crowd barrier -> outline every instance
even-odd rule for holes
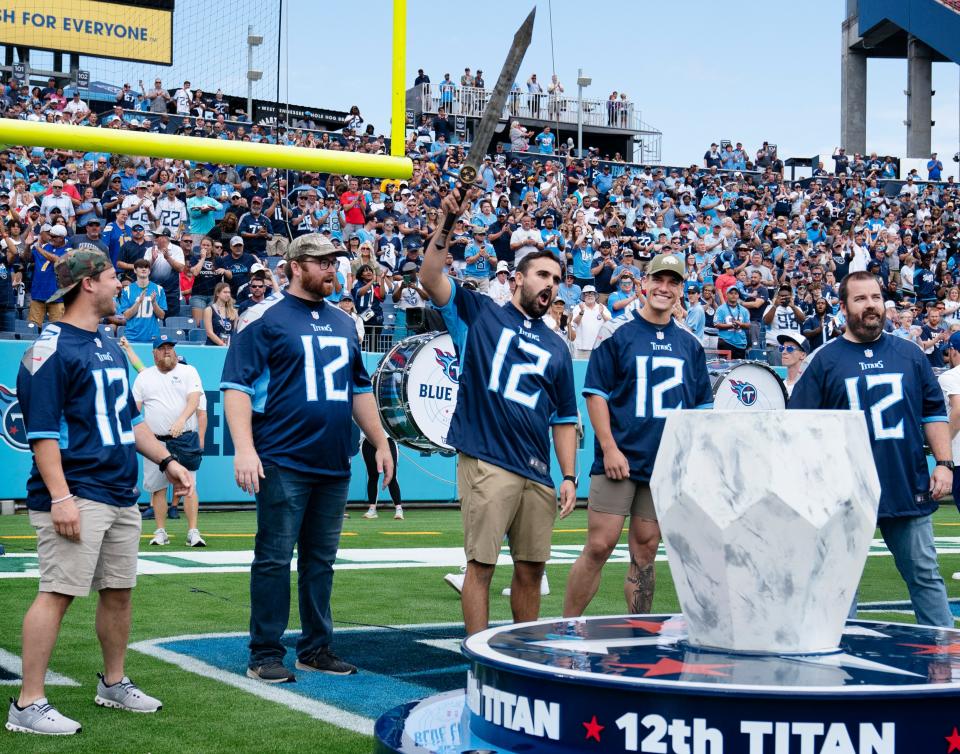
[[[205,439],[204,459],[198,474],[197,486],[202,504],[225,504],[251,502],[252,498],[235,485],[233,471],[233,443],[224,418],[222,396],[219,385],[226,349],[202,346],[178,345],[177,350],[199,373],[207,396],[208,424]],[[16,396],[16,379],[21,357],[29,344],[19,341],[0,341],[0,465],[5,471],[0,477],[0,499],[22,500],[32,460]],[[398,477],[405,502],[421,501],[436,504],[455,504],[457,500],[455,458],[438,455],[426,455],[401,447]],[[583,384],[587,361],[574,361],[574,368],[580,411],[584,421],[585,436],[578,452],[578,471],[581,476],[579,496],[586,497],[589,484],[588,474],[593,455],[593,437],[579,388]],[[349,501],[358,502],[366,500],[366,471],[358,452],[353,458]],[[145,365],[153,365],[150,345],[133,346]],[[368,371],[372,374],[384,354],[366,353],[364,357]],[[353,446],[359,447],[359,431],[355,428]],[[554,460],[553,478],[558,480],[561,475]],[[382,490],[380,500],[389,501],[389,495]],[[131,384],[136,375],[131,368]],[[277,421],[282,422],[286,418],[278,415]],[[148,495],[140,497],[145,503]]]

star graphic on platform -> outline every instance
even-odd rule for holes
[[[722,672],[718,669],[732,667],[732,664],[711,664],[689,663],[667,658],[661,658],[654,664],[632,663],[611,663],[611,667],[642,669],[646,669],[645,677],[650,677],[672,675],[678,675],[682,673],[688,673],[707,676],[729,676],[727,672]]]
[[[665,622],[655,621],[649,621],[627,618],[623,623],[611,624],[605,624],[603,628],[638,628],[646,631],[652,634],[658,634],[665,628]]]
[[[950,736],[945,737],[945,739],[949,745],[949,749],[947,750],[947,754],[954,752],[960,752],[960,733],[955,725]]]
[[[920,649],[915,655],[960,655],[960,642],[955,642],[950,644],[942,645],[903,644],[900,645]]]
[[[592,738],[599,742],[601,741],[600,732],[606,727],[598,723],[596,715],[593,715],[590,721],[582,723],[586,730],[585,741]],[[954,732],[956,733],[956,728]]]

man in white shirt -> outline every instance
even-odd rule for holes
[[[853,256],[850,263],[849,268],[850,273],[867,270],[867,266],[870,260],[870,254],[869,249],[865,246],[863,228],[858,225],[855,229],[854,241],[851,247],[853,252]]]
[[[956,463],[960,462],[960,406],[960,332],[954,332],[949,338],[945,354],[950,369],[942,374],[938,378],[940,386],[943,392],[949,419],[949,427],[952,449],[952,460]],[[954,479],[953,486],[953,500],[960,509],[960,479]],[[954,477],[960,477],[960,474],[955,474]]]
[[[185,81],[182,87],[175,92],[173,96],[176,107],[176,111],[178,115],[190,115],[190,105],[193,98],[193,94],[189,81]]]
[[[63,107],[63,112],[69,115],[71,122],[75,123],[79,121],[85,116],[90,113],[90,108],[80,97],[80,91],[75,91],[72,99]]]
[[[487,294],[499,305],[503,305],[511,300],[512,294],[509,282],[509,264],[505,261],[499,261],[497,265],[495,278],[489,283]]]
[[[204,393],[199,374],[194,367],[179,363],[175,349],[176,341],[166,335],[157,335],[153,341],[153,357],[155,366],[142,370],[134,381],[132,392],[138,408],[143,413],[146,424],[158,439],[167,444],[168,451],[191,472],[194,482],[190,495],[184,498],[184,509],[188,522],[187,545],[193,547],[207,546],[197,529],[198,507],[198,496],[196,488],[196,473],[202,453],[202,433],[207,428],[199,426],[198,413]],[[156,529],[150,545],[166,546],[170,541],[165,528],[167,513],[167,490],[169,482],[160,467],[145,458],[143,466],[143,488],[151,494],[151,500],[156,520]]]
[[[521,219],[521,227],[511,233],[510,244],[511,250],[514,250],[514,265],[519,264],[523,257],[534,251],[543,249],[544,245],[540,231],[534,228],[534,218],[526,213]]]
[[[121,204],[121,209],[127,209],[131,224],[141,223],[145,229],[152,229],[157,218],[154,208],[153,201],[147,193],[147,182],[139,181],[135,187],[134,193],[125,196]]]
[[[611,319],[611,314],[604,305],[599,303],[596,288],[592,285],[586,285],[582,291],[583,302],[572,309],[572,324],[576,333],[574,341],[575,350],[574,359],[589,359],[603,324]]]
[[[801,326],[807,317],[795,302],[792,286],[784,284],[779,287],[776,297],[766,308],[763,315],[763,321],[766,326],[766,343],[773,351],[775,364],[779,365],[778,337],[781,333],[792,332],[797,334],[801,333]]]
[[[160,231],[167,228],[173,238],[179,238],[181,228],[186,229],[188,222],[188,216],[185,203],[177,197],[178,187],[173,183],[168,183],[163,186],[164,194],[156,202],[155,213],[158,219],[156,230]]]

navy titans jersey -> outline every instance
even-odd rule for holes
[[[618,448],[627,459],[632,481],[649,482],[660,443],[668,411],[679,409],[708,409],[713,407],[713,392],[706,365],[705,352],[696,337],[673,322],[662,326],[652,324],[636,314],[631,321],[621,326],[591,353],[582,394],[600,396],[608,402],[612,435]],[[591,475],[604,475],[604,460],[599,441],[595,440],[595,452]]]
[[[948,421],[943,396],[926,356],[914,343],[883,333],[878,340],[871,343],[854,343],[844,338],[832,340],[817,350],[807,361],[807,367],[794,387],[789,404],[790,409],[849,409],[865,411],[873,454],[881,486],[879,518],[928,515],[939,507],[929,494],[929,473],[925,458],[923,423]],[[845,459],[833,459],[842,464]]]
[[[17,379],[17,393],[27,440],[54,439],[59,443],[63,471],[71,493],[91,500],[122,507],[134,505],[140,495],[137,486],[138,472],[133,427],[142,420],[130,391],[126,358],[117,344],[95,332],[90,332],[65,323],[47,325],[38,338],[23,356]],[[32,510],[49,511],[51,498],[34,461],[27,484],[27,505]]]
[[[253,440],[263,466],[275,466],[317,476],[349,477],[353,394],[373,391],[364,366],[355,324],[343,311],[325,302],[309,302],[284,291],[247,310],[240,318],[236,332],[231,339],[222,374],[221,390],[234,389],[251,395]]]
[[[455,345],[460,367],[458,398],[447,439],[448,443],[464,454],[483,460],[544,485],[551,486],[549,429],[552,424],[576,423],[578,419],[571,356],[564,340],[539,319],[531,320],[511,303],[499,306],[488,296],[458,287],[451,282],[450,300],[441,310]]]

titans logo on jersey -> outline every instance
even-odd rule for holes
[[[133,427],[142,420],[130,391],[126,359],[118,346],[98,333],[86,331],[65,323],[49,324],[23,356],[17,379],[17,393],[28,440],[53,439],[58,441],[63,469],[70,491],[80,497],[118,506],[132,506],[138,498],[137,479],[138,474]],[[27,505],[32,510],[49,511],[51,498],[34,461],[27,484]]]
[[[564,341],[539,319],[531,321],[511,303],[499,307],[490,297],[458,287],[451,281],[451,297],[441,311],[455,345],[460,365],[458,397],[447,440],[456,450],[551,487],[549,429],[551,425],[578,422],[571,356]]]
[[[617,446],[627,459],[632,481],[649,482],[668,411],[679,409],[713,408],[713,396],[703,348],[695,336],[672,322],[665,326],[654,325],[636,314],[631,321],[621,326],[591,353],[582,394],[600,396],[608,402],[612,434]],[[595,440],[595,454],[591,475],[604,474],[604,458],[599,442]]]
[[[350,469],[350,444],[353,395],[373,391],[364,364],[354,322],[343,311],[325,302],[313,303],[284,292],[252,307],[241,315],[236,334],[232,337],[222,373],[221,390],[234,389],[250,395],[253,412],[253,436],[256,449],[263,466],[273,465],[319,476],[347,477]]]
[[[923,423],[948,421],[943,396],[929,363],[920,349],[908,341],[883,333],[878,340],[871,343],[855,343],[843,338],[832,340],[817,350],[807,361],[807,367],[794,388],[789,404],[790,409],[847,409],[864,411],[868,425],[873,453],[881,485],[880,517],[914,516],[927,515],[937,509],[937,503],[929,496],[929,474],[925,459]]]

